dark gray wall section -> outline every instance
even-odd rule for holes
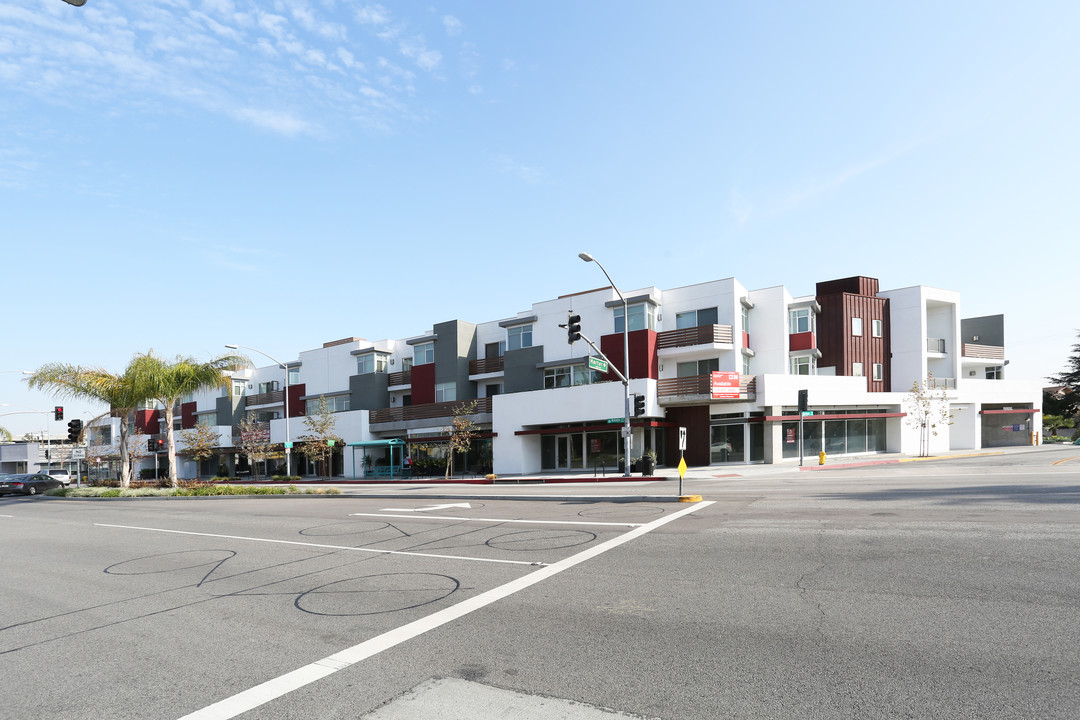
[[[1004,315],[995,315],[964,319],[961,319],[961,342],[969,343],[992,346],[1004,347]],[[977,336],[978,340],[973,339]]]
[[[220,397],[216,399],[217,419],[217,425],[230,425],[234,426],[240,423],[243,419],[244,413],[246,406],[242,398],[229,397]]]
[[[474,399],[476,395],[475,383],[469,381],[469,361],[476,359],[476,325],[456,320],[437,324],[433,328],[433,332],[438,338],[435,342],[435,383],[455,383],[457,388],[457,399],[462,400]]]
[[[389,408],[388,374],[380,372],[349,376],[350,400],[350,410],[365,410]]]
[[[537,367],[544,359],[543,346],[537,346],[506,351],[504,355],[504,393],[529,391],[543,389],[544,375],[543,369]]]

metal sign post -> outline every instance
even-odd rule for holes
[[[679,427],[679,439],[680,461],[678,468],[679,470],[679,496],[683,496],[683,482],[687,467],[685,462],[684,453],[686,448],[687,434],[687,429],[684,427]]]

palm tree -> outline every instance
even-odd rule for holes
[[[230,380],[230,372],[250,364],[246,357],[235,355],[222,355],[202,364],[191,357],[178,356],[171,361],[154,355],[152,350],[144,355],[137,355],[128,367],[140,392],[145,398],[156,400],[164,406],[169,475],[171,486],[178,487],[175,441],[172,419],[173,408],[185,395],[225,384]]]
[[[0,426],[0,440],[11,441],[12,437],[9,431],[5,427]]]
[[[123,374],[117,375],[98,367],[86,367],[62,363],[50,363],[43,366],[25,379],[31,388],[46,390],[57,397],[99,402],[108,406],[109,410],[90,420],[90,424],[105,416],[121,418],[119,447],[121,471],[121,486],[130,487],[131,475],[128,460],[128,415],[144,403],[147,398],[140,390],[130,364]]]

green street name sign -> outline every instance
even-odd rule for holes
[[[609,371],[608,363],[606,360],[596,357],[590,356],[588,360],[588,368],[605,373]]]
[[[609,424],[621,424],[625,422],[625,418],[611,418],[606,421]]]

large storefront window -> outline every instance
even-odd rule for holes
[[[803,456],[816,456],[822,449],[828,454],[838,455],[871,452],[884,452],[886,448],[886,426],[884,418],[814,421],[804,421],[803,426],[804,437],[803,448]],[[799,454],[798,438],[799,430],[799,422],[783,422],[782,432],[783,458],[797,458]]]

